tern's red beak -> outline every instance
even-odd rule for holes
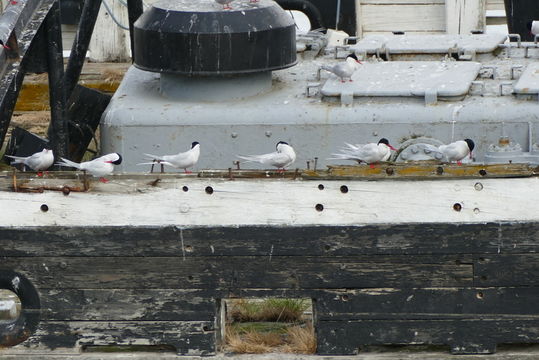
[[[362,64],[362,62],[360,60],[356,60],[357,63]]]
[[[390,145],[388,145],[389,148],[394,151],[399,151],[397,149]]]
[[[4,48],[8,50],[12,50],[11,49],[10,47],[6,45],[2,45],[3,47]]]
[[[112,161],[105,161],[105,163],[112,163]]]

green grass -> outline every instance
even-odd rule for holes
[[[303,314],[311,305],[309,300],[303,299],[270,298],[262,301],[255,301],[242,299],[232,302],[228,314],[231,321],[236,322],[297,322],[302,320]]]

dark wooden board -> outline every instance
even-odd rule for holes
[[[11,257],[0,261],[0,269],[14,269],[28,277],[38,289],[127,289],[132,288],[165,289],[175,288],[180,289],[204,288],[208,289],[259,288],[339,288],[388,287],[452,287],[472,286],[472,270],[471,257],[462,255],[424,255],[404,256],[400,255],[382,256],[363,255],[352,257],[278,257],[274,256],[256,257],[196,257],[191,258],[163,257],[135,257],[125,258],[103,257],[66,257],[30,258]]]
[[[477,286],[539,286],[539,253],[529,253],[527,254],[503,254],[495,255],[491,254],[477,255],[474,259],[474,284]]]
[[[467,319],[480,317],[491,319],[514,318],[536,316],[539,321],[539,308],[536,303],[539,298],[539,288],[532,288],[528,287],[516,288],[436,288],[408,289],[388,288],[334,291],[324,291],[316,294],[316,311],[318,320],[394,319]]]
[[[201,355],[210,355],[215,353],[215,331],[213,322],[188,322],[166,321],[153,322],[149,321],[123,321],[97,322],[75,321],[64,322],[42,321],[35,334],[26,341],[18,346],[33,349],[42,349],[75,348],[80,346],[95,345],[130,345],[134,344],[147,345],[165,345],[174,346],[178,354]]]
[[[355,354],[360,345],[416,344],[448,345],[453,353],[457,354],[478,353],[493,353],[496,349],[496,344],[503,343],[539,343],[539,319],[498,320],[484,320],[479,315],[474,320],[368,320],[350,321],[320,321],[317,325],[318,351],[321,354]]]
[[[250,256],[254,255],[295,256],[324,256],[333,255],[346,256],[360,254],[435,254],[539,252],[539,223],[488,223],[484,224],[418,224],[363,226],[349,226],[275,227],[253,226],[208,228],[204,227],[180,229],[176,227],[82,227],[0,228],[0,256],[120,256],[124,257],[139,256]]]
[[[40,296],[42,306],[41,319],[48,321],[52,320],[91,321],[145,321],[156,320],[179,321],[213,321],[217,315],[217,301],[215,297],[215,291],[209,290],[150,289],[64,289],[52,290],[42,290]]]

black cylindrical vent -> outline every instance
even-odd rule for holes
[[[286,68],[296,64],[295,24],[293,20],[278,4],[271,0],[261,0],[254,2],[247,0],[235,0],[230,5],[233,9],[227,10],[213,0],[163,0],[153,4],[136,22],[134,33],[135,40],[134,63],[140,69],[157,72],[190,75],[220,75],[268,71]]]

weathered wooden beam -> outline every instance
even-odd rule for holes
[[[494,320],[482,320],[478,317],[470,320],[382,320],[338,321],[320,321],[317,326],[318,354],[344,355],[357,353],[359,347],[365,345],[410,344],[421,344],[448,345],[454,354],[483,354],[495,352],[497,343],[509,343],[537,342],[537,329],[539,325],[539,320],[535,319]]]
[[[11,257],[4,260],[1,265],[6,268],[15,268],[25,275],[39,288],[76,288],[113,289],[146,288],[150,289],[169,288],[202,288],[223,289],[246,288],[302,288],[306,289],[327,288],[350,288],[377,287],[381,284],[390,287],[402,286],[409,287],[445,287],[452,286],[463,287],[472,285],[473,270],[470,256],[461,255],[375,256],[362,255],[351,257],[229,257],[225,259],[213,257],[188,258],[176,257],[157,257],[153,258],[141,257],[124,258],[112,257],[73,257],[29,258]]]
[[[0,228],[0,256],[37,257],[77,256],[154,257],[164,257],[179,256],[187,258],[211,256],[219,257],[226,256],[280,256],[351,256],[359,254],[399,255],[440,254],[498,254],[539,253],[539,223],[504,222],[500,223],[461,224],[408,224],[352,226],[313,226],[291,227],[259,226],[219,227],[185,227],[181,229],[175,226],[157,227],[133,227],[97,226],[61,227],[53,226],[29,228]]]

